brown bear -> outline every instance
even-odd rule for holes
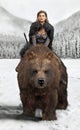
[[[42,110],[42,119],[45,120],[54,120],[56,119],[56,115],[55,111],[57,108],[62,109],[66,109],[67,105],[68,105],[67,96],[67,75],[66,68],[60,58],[53,52],[47,47],[46,47],[43,45],[37,45],[32,47],[28,50],[27,50],[17,67],[16,70],[18,73],[18,82],[20,91],[20,95],[23,107],[23,113],[27,116],[34,116],[35,114],[35,110],[38,108]]]

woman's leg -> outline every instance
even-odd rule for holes
[[[20,56],[23,57],[25,53],[30,47],[29,43],[25,44],[24,46],[20,51]]]

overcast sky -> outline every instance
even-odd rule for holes
[[[70,15],[80,10],[80,0],[0,0],[0,6],[1,6],[7,9],[8,11],[17,16],[20,17],[33,21],[37,20],[36,19],[36,15],[39,10],[45,10],[47,12],[49,20],[52,24],[56,23],[64,19],[65,18],[69,17]]]

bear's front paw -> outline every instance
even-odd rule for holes
[[[51,113],[53,114],[49,113],[45,114],[45,112],[42,117],[42,120],[56,120],[57,118],[56,119],[56,114]]]

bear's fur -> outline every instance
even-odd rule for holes
[[[62,109],[66,109],[67,105],[68,105],[67,96],[67,75],[66,68],[63,63],[58,56],[47,47],[46,47],[43,45],[38,45],[31,47],[24,55],[17,67],[16,70],[18,73],[18,80],[20,92],[20,95],[23,107],[23,113],[27,116],[34,116],[35,114],[35,110],[38,108],[42,109],[42,119],[45,120],[52,120],[56,119],[56,115],[55,111],[57,108]]]

